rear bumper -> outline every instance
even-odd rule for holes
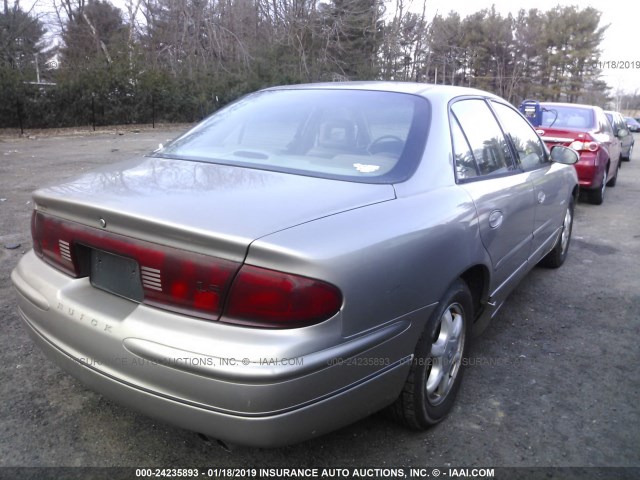
[[[390,391],[395,386],[403,384],[407,375],[408,361],[400,362],[352,387],[309,405],[276,415],[260,416],[247,416],[226,414],[159,395],[115,379],[79,362],[55,346],[36,330],[22,314],[23,318],[34,341],[52,361],[92,389],[121,404],[167,423],[222,439],[229,442],[258,447],[276,447],[310,439],[344,426],[372,413],[388,404]]]
[[[597,153],[586,152],[582,152],[580,156],[580,161],[574,165],[577,173],[580,187],[584,189],[596,189],[601,187],[602,171],[603,167],[598,164]]]
[[[84,279],[72,279],[44,264],[31,252],[23,258],[11,275],[18,292],[20,314],[31,336],[48,357],[91,388],[124,405],[166,422],[234,443],[263,447],[286,445],[312,438],[358,420],[390,404],[399,394],[408,373],[414,345],[433,306],[414,312],[354,339],[340,338],[342,320],[339,314],[329,321],[308,328],[276,331],[252,329],[190,319],[139,305],[95,289]]]

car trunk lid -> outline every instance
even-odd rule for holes
[[[153,158],[144,158],[106,168],[61,185],[40,190],[33,194],[37,209],[41,212],[121,235],[236,261],[242,261],[251,242],[260,237],[326,216],[376,203],[395,199],[395,192],[391,185],[357,183],[200,162]]]
[[[583,131],[578,131],[570,129],[566,129],[543,127],[538,127],[536,130],[543,140],[549,147],[557,145],[569,146],[575,141],[585,141],[590,137],[589,134]]]
[[[227,306],[229,322],[278,328],[310,324],[327,319],[339,309],[342,296],[337,288],[322,281],[242,264],[252,240],[322,217],[395,198],[392,185],[370,185],[204,163],[159,159],[143,160],[93,173],[63,185],[38,191],[34,195],[37,205],[31,221],[35,253],[53,267],[75,278],[87,277],[94,287],[136,302],[207,320],[218,320]]]

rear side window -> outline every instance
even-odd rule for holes
[[[609,134],[610,136],[614,136],[612,125],[602,110],[597,110],[597,116],[598,132],[603,133]]]
[[[472,178],[478,176],[478,169],[473,154],[457,120],[453,114],[451,120],[452,137],[455,160],[456,172],[456,178],[462,180]]]
[[[510,139],[517,153],[520,163],[525,171],[535,169],[548,164],[548,163],[542,143],[530,124],[511,108],[503,104],[496,102],[491,103],[504,129],[506,134]]]
[[[622,128],[626,128],[625,123],[621,115],[617,113],[613,113],[605,112],[605,115],[609,121],[614,133],[618,131],[618,130]]]
[[[480,176],[491,175],[498,175],[508,173],[515,169],[509,146],[493,114],[486,103],[480,99],[460,100],[453,104],[451,109],[461,128],[471,149]]]

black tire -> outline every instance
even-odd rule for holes
[[[572,231],[574,212],[574,201],[572,196],[571,198],[565,214],[562,228],[560,232],[553,248],[539,263],[541,266],[549,268],[559,268],[565,261],[568,254]]]
[[[453,405],[462,380],[463,367],[471,333],[471,326],[473,319],[473,307],[471,294],[465,282],[459,279],[449,287],[438,307],[429,320],[417,344],[414,357],[407,380],[399,397],[389,408],[392,417],[397,421],[415,430],[423,430],[436,424],[443,420]],[[432,392],[427,393],[427,383],[431,381]],[[437,382],[438,372],[442,372],[441,380]],[[454,340],[455,332],[458,332],[458,338]]]
[[[605,168],[603,175],[601,187],[588,191],[588,198],[590,203],[596,205],[600,205],[603,203],[606,186],[607,178],[607,172]]]
[[[621,166],[622,161],[620,157],[615,174],[607,183],[606,185],[609,187],[615,187],[617,182],[617,180]]]
[[[631,159],[632,154],[635,142],[633,142],[630,147],[629,150],[628,155],[622,157],[622,160],[626,161],[630,161]]]

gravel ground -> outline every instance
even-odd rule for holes
[[[456,404],[449,419],[427,432],[406,431],[380,413],[314,441],[279,449],[223,448],[214,440],[166,425],[115,404],[88,389],[47,360],[31,342],[19,320],[9,274],[30,245],[31,190],[154,148],[181,132],[174,129],[138,131],[27,138],[0,138],[0,357],[0,466],[192,466],[265,467],[328,466],[332,467],[393,466],[640,467],[640,377],[638,373],[640,325],[640,149],[622,168],[616,188],[608,189],[604,205],[593,206],[581,201],[577,206],[571,253],[561,270],[534,269],[511,296],[491,325],[472,347],[470,363]]]

